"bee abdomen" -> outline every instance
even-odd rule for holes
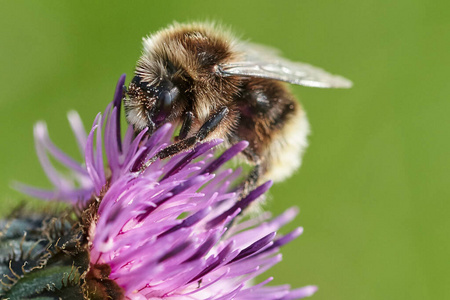
[[[278,133],[274,135],[263,156],[267,158],[263,162],[265,171],[261,179],[263,181],[270,179],[276,182],[284,180],[289,177],[300,167],[302,160],[302,156],[308,144],[307,137],[310,131],[309,124],[305,112],[297,103],[295,112],[286,119],[284,125]]]
[[[243,88],[242,97],[236,100],[240,113],[239,125],[236,131],[239,140],[247,140],[250,144],[246,154],[248,160],[260,165],[260,175],[259,182],[269,179],[276,181],[284,180],[291,175],[301,165],[301,156],[307,145],[307,136],[309,132],[309,125],[304,111],[284,84],[272,80],[262,79],[251,79]]]

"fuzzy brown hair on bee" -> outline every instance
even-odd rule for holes
[[[333,88],[347,88],[351,86],[351,82],[343,77],[332,75],[318,68],[302,63],[295,63],[279,57],[275,50],[266,47],[237,40],[227,31],[210,24],[194,23],[190,24],[175,24],[144,39],[144,48],[143,53],[137,64],[135,76],[129,86],[124,102],[127,120],[138,131],[148,127],[150,133],[167,122],[181,125],[178,142],[162,150],[157,156],[161,159],[193,147],[197,142],[218,138],[223,139],[227,145],[246,140],[250,144],[243,153],[244,159],[255,166],[247,182],[250,186],[267,179],[280,181],[288,177],[300,166],[302,154],[307,145],[307,136],[309,132],[309,125],[304,111],[284,82],[314,87]]]

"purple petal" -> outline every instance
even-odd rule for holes
[[[116,138],[117,144],[119,151],[122,151],[121,135],[120,118],[121,104],[123,96],[123,87],[125,82],[126,74],[122,74],[119,79],[117,84],[114,96],[113,101],[114,108],[116,108],[116,120],[118,120],[115,125],[116,125]]]
[[[228,149],[217,159],[215,160],[209,165],[204,169],[204,173],[211,173],[217,170],[218,168],[231,159],[246,148],[248,147],[249,143],[246,141],[241,141]]]
[[[73,132],[76,138],[79,149],[81,154],[84,156],[84,154],[87,138],[87,134],[80,117],[78,113],[74,111],[70,111],[68,114],[68,119]]]
[[[306,286],[302,288],[297,289],[290,291],[290,293],[286,296],[281,299],[282,300],[286,300],[301,299],[303,298],[312,296],[318,289],[317,286],[311,286]]]
[[[54,186],[61,188],[67,188],[68,184],[63,180],[63,176],[55,169],[48,158],[47,154],[46,154],[44,145],[43,141],[47,135],[47,131],[45,123],[40,122],[36,124],[34,129],[35,143],[36,152],[42,167],[47,176]]]
[[[94,162],[95,166],[95,168],[99,177],[99,182],[100,180],[102,187],[106,181],[104,170],[103,159],[102,135],[101,128],[104,126],[99,126],[97,130],[96,139],[96,150]],[[103,119],[101,116],[98,122],[103,123]]]
[[[272,249],[280,247],[290,242],[299,236],[303,233],[303,228],[301,227],[299,227],[284,236],[278,239],[269,247],[263,250],[262,252],[264,252],[272,250]]]
[[[246,248],[241,251],[230,263],[240,260],[252,255],[257,252],[264,248],[266,246],[272,241],[276,234],[274,231],[273,233],[269,234],[255,242]]]
[[[271,186],[273,182],[271,181],[267,181],[267,182],[261,185],[254,190],[249,193],[245,198],[239,201],[232,207],[208,223],[208,228],[211,228],[215,226],[225,220],[226,217],[231,214],[238,209],[238,208],[242,210],[246,208],[250,203],[258,198],[268,190]]]
[[[216,230],[197,250],[191,257],[186,260],[186,262],[189,262],[197,260],[204,256],[207,252],[211,250],[212,247],[216,244],[220,237],[220,233]]]
[[[185,156],[183,160],[182,160],[169,170],[167,170],[165,175],[162,180],[164,180],[176,173],[186,166],[193,160],[204,154],[207,151],[216,146],[222,142],[221,140],[212,140],[214,141],[207,142],[199,145],[194,148],[189,154]]]
[[[93,145],[94,134],[95,130],[99,130],[97,125],[95,125],[92,129],[88,136],[88,138],[86,148],[85,160],[87,171],[92,179],[96,193],[99,194],[104,184],[104,182],[102,182],[95,165],[95,161]]]
[[[162,233],[158,236],[158,238],[174,232],[182,228],[189,227],[197,223],[206,216],[207,216],[210,211],[211,211],[211,207],[208,207],[204,209],[199,211],[198,212],[182,221],[183,222]]]
[[[118,173],[120,169],[120,149],[118,144],[116,140],[116,131],[115,133],[116,128],[117,120],[115,112],[118,109],[114,107],[113,112],[106,122],[105,131],[105,152],[109,166],[111,171],[114,175]]]
[[[213,270],[221,264],[225,263],[225,262],[234,258],[237,254],[236,252],[232,252],[233,244],[235,244],[231,242],[214,258],[211,263],[209,263],[207,267],[201,271],[198,275],[193,278],[190,282],[192,282],[196,281]]]
[[[191,246],[192,242],[191,241],[187,241],[175,247],[170,251],[160,258],[158,259],[158,263],[164,262],[164,261],[173,257],[182,252],[188,247]]]

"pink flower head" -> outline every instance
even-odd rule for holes
[[[272,183],[266,182],[241,199],[239,195],[239,170],[226,169],[223,165],[247,147],[248,142],[239,142],[217,156],[214,148],[223,141],[215,140],[199,144],[193,149],[163,160],[156,160],[146,168],[142,168],[158,151],[171,144],[174,129],[171,124],[165,124],[149,137],[144,130],[135,136],[133,128],[129,127],[123,139],[120,133],[120,106],[125,75],[119,81],[113,102],[108,105],[105,114],[98,114],[89,133],[85,132],[77,113],[69,113],[69,120],[84,158],[81,164],[61,151],[49,139],[45,125],[39,122],[35,128],[36,149],[43,168],[53,185],[53,191],[21,186],[26,193],[41,198],[68,202],[83,209],[93,201],[99,201],[95,222],[91,223],[87,233],[91,270],[104,264],[110,267],[109,278],[121,287],[127,299],[299,299],[312,295],[317,289],[314,285],[292,290],[288,286],[267,286],[272,277],[257,283],[255,278],[280,261],[279,248],[299,236],[304,229],[298,228],[285,235],[279,235],[277,231],[296,216],[298,210],[293,207],[274,219],[267,213],[252,219],[242,218],[242,211],[267,191]],[[51,164],[48,154],[68,168],[71,174],[61,173]]]

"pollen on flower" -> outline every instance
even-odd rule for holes
[[[112,297],[119,299],[298,299],[310,296],[318,289],[312,286],[292,290],[289,286],[267,286],[272,277],[257,283],[255,278],[266,271],[281,260],[279,248],[299,236],[304,229],[298,228],[285,235],[277,234],[279,229],[294,218],[298,212],[295,207],[274,218],[267,212],[251,219],[242,218],[243,211],[267,191],[273,183],[267,182],[256,188],[241,199],[239,182],[240,171],[226,168],[226,163],[246,148],[248,143],[244,141],[237,143],[218,155],[215,148],[223,141],[214,140],[199,144],[192,149],[169,158],[148,163],[158,152],[172,143],[174,129],[171,124],[163,125],[149,137],[145,129],[136,135],[130,126],[122,137],[120,126],[120,109],[124,76],[118,82],[114,99],[108,106],[104,114],[98,114],[89,132],[85,132],[80,117],[74,112],[70,112],[68,117],[84,162],[78,162],[64,153],[51,142],[45,124],[39,122],[35,129],[36,150],[43,168],[53,185],[53,190],[43,190],[21,185],[21,189],[31,195],[45,199],[68,202],[79,209],[87,242],[84,246],[89,255],[88,271],[82,276],[84,294],[92,298]],[[51,164],[49,155],[69,169],[72,175],[64,175]]]

